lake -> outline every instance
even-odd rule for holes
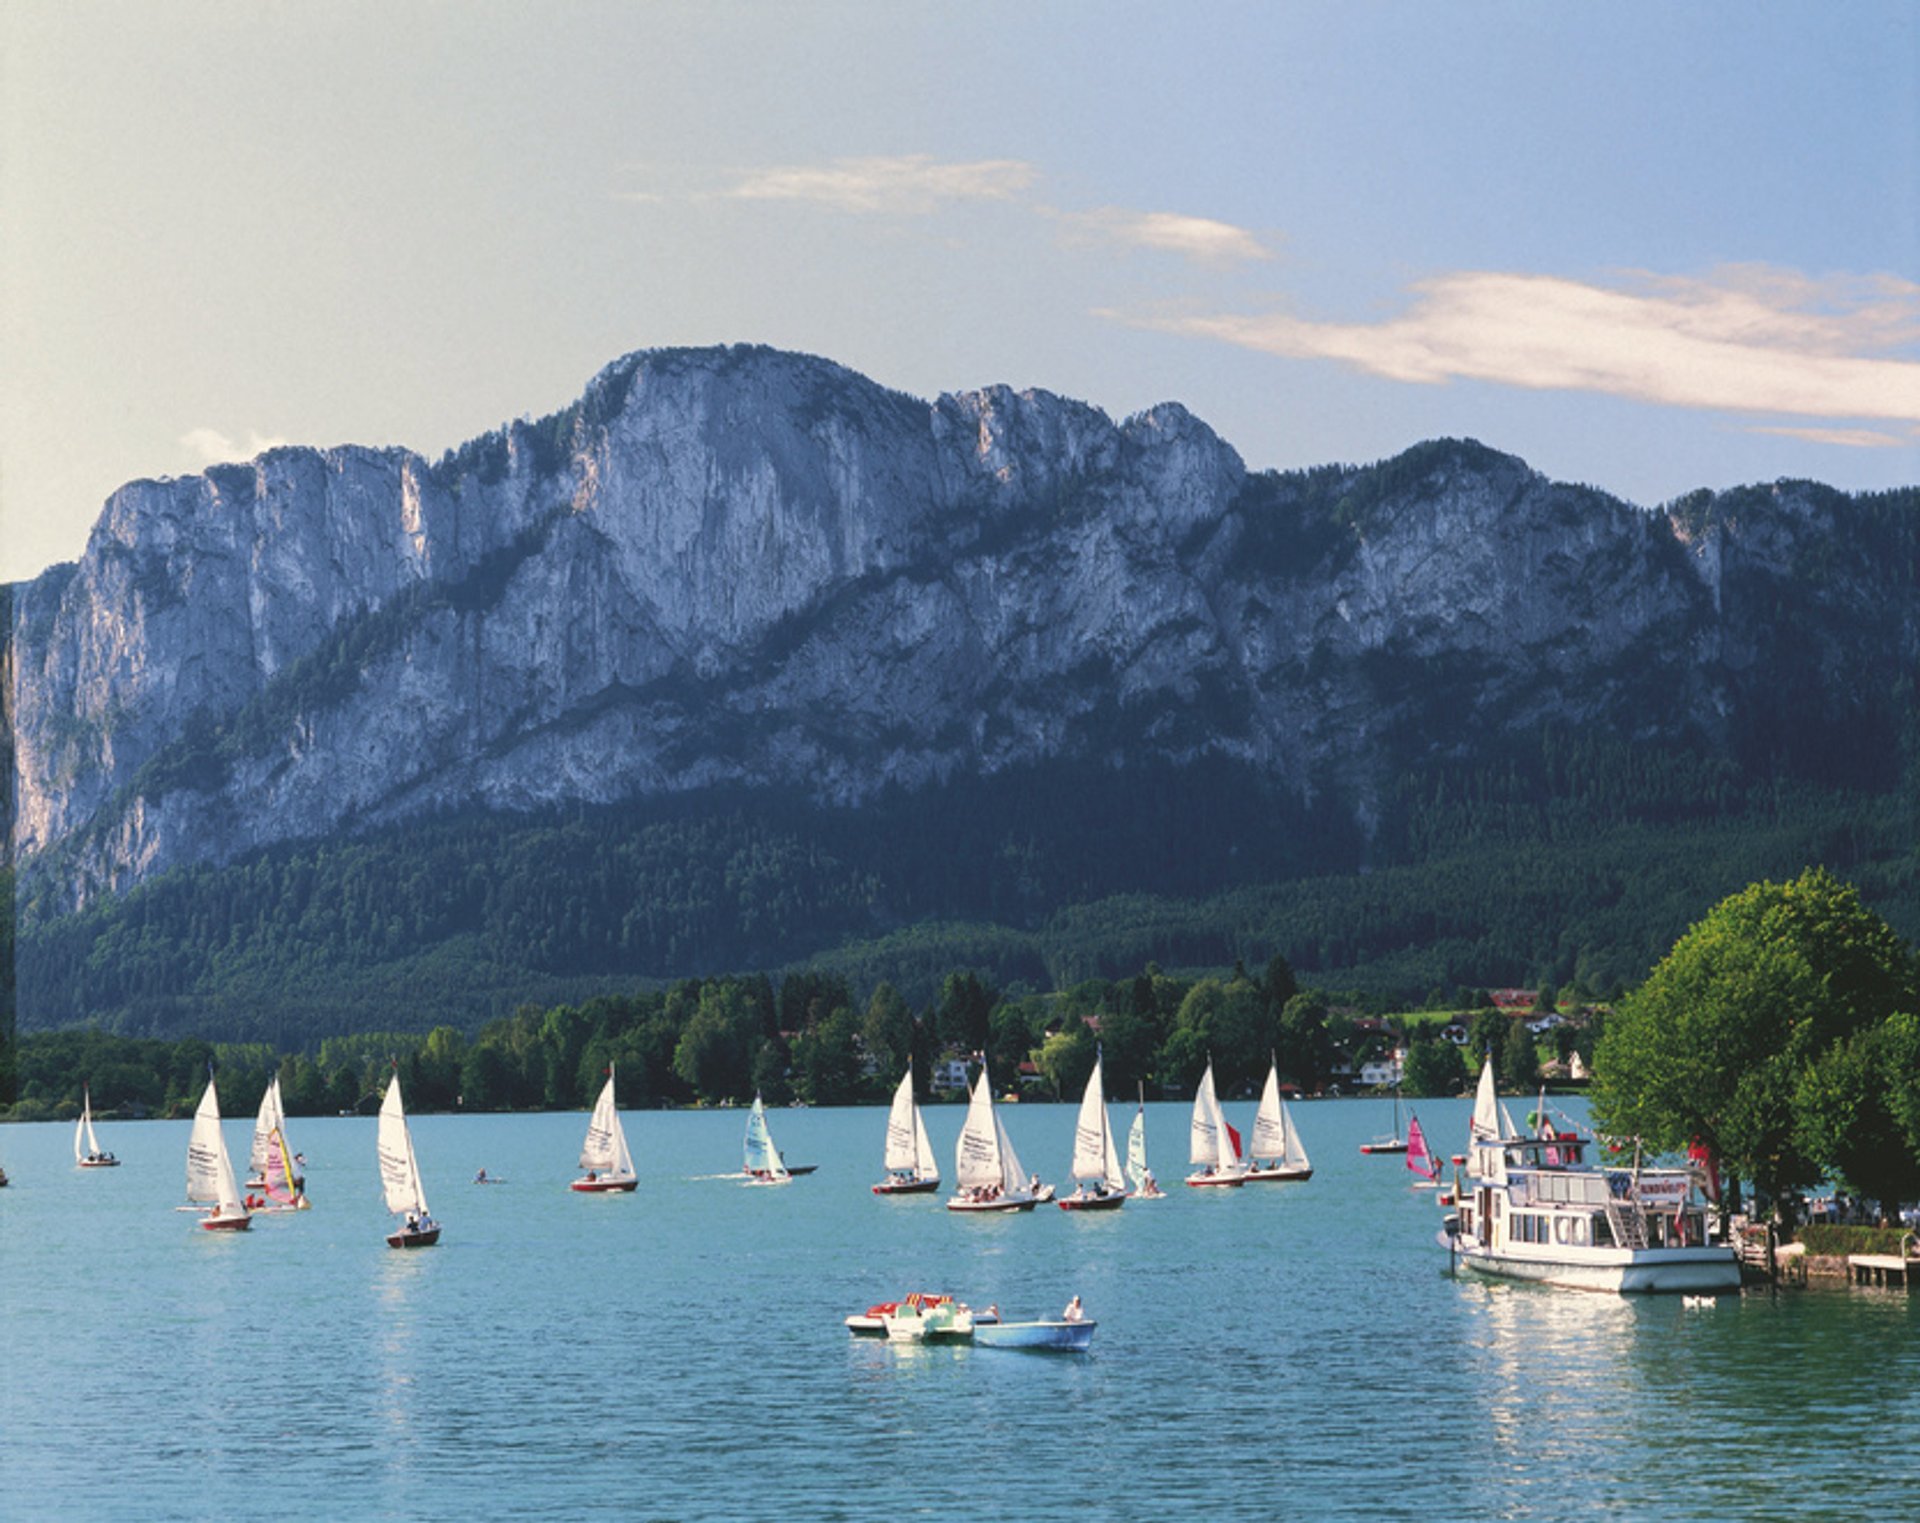
[[[0,1305],[0,1513],[19,1518],[935,1518],[1664,1519],[1913,1517],[1920,1506],[1918,1297],[1889,1291],[1752,1291],[1705,1308],[1449,1278],[1432,1194],[1412,1192],[1401,1160],[1356,1151],[1392,1121],[1389,1101],[1343,1100],[1293,1107],[1318,1172],[1308,1184],[1181,1189],[1188,1107],[1149,1106],[1149,1146],[1169,1198],[1110,1212],[960,1218],[933,1197],[875,1198],[884,1109],[775,1111],[769,1119],[787,1159],[820,1170],[779,1189],[713,1177],[739,1168],[745,1111],[624,1113],[642,1184],[632,1196],[569,1193],[586,1116],[417,1116],[413,1130],[443,1245],[407,1255],[385,1248],[371,1118],[292,1119],[291,1142],[307,1154],[311,1212],[258,1218],[247,1234],[206,1234],[181,1212],[187,1122],[102,1123],[102,1144],[127,1160],[120,1170],[75,1170],[69,1125],[0,1127]],[[917,1288],[945,1290],[1013,1317],[1054,1316],[1076,1292],[1101,1326],[1087,1356],[894,1346],[845,1334],[846,1314]],[[1071,1152],[1074,1106],[1022,1105],[1003,1113],[1025,1165],[1059,1183]],[[1467,1102],[1418,1106],[1437,1147],[1463,1144]],[[927,1111],[936,1152],[949,1168],[963,1108]],[[250,1121],[233,1118],[227,1144],[243,1166]],[[473,1185],[481,1166],[507,1183]]]

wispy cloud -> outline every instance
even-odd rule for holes
[[[211,427],[198,427],[181,436],[177,441],[196,470],[215,464],[249,461],[266,451],[287,444],[286,440],[276,437],[266,437],[249,431],[242,443]]]
[[[1914,446],[1920,437],[1870,429],[1861,429],[1778,426],[1757,426],[1750,428],[1747,432],[1796,438],[1808,442],[1850,448],[1904,448]]]
[[[1274,256],[1253,233],[1235,225],[1208,218],[1165,212],[1141,212],[1107,207],[1090,213],[1056,213],[1065,226],[1087,235],[1128,246],[1175,253],[1202,263],[1227,264],[1270,259]]]
[[[1610,286],[1545,275],[1469,271],[1438,276],[1415,285],[1406,310],[1376,322],[1320,322],[1285,313],[1127,319],[1140,325],[1220,340],[1280,356],[1337,360],[1389,379],[1425,385],[1464,378],[1527,388],[1595,391],[1665,405],[1820,418],[1920,420],[1920,363],[1895,353],[1920,337],[1920,286],[1891,276],[1816,279],[1789,271],[1737,266],[1700,279],[1629,274]]]
[[[925,155],[840,158],[823,165],[776,166],[741,172],[733,183],[719,194],[728,199],[811,202],[858,213],[925,214],[953,201],[1010,200],[1027,191],[1039,178],[1035,166],[1020,160],[998,159],[944,163]]]

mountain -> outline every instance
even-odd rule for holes
[[[1885,792],[1914,767],[1914,675],[1920,664],[1920,492],[1854,497],[1798,481],[1691,497],[1650,512],[1469,441],[1431,441],[1374,466],[1250,473],[1232,447],[1176,403],[1122,421],[1050,393],[993,388],[918,401],[813,357],[742,347],[637,353],[608,366],[564,412],[508,425],[432,462],[405,450],[283,448],[191,478],[129,483],[109,499],[81,560],[9,589],[5,731],[16,769],[8,836],[28,924],[101,908],[143,884],[311,841],[363,839],[450,817],[531,818],[557,808],[775,797],[849,817],[1047,775],[1173,788],[1196,767],[1224,768],[1278,813],[1329,831],[1357,866],[1376,848],[1407,774],[1495,761],[1548,730],[1707,759],[1736,776]]]

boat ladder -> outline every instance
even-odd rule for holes
[[[1638,1210],[1615,1201],[1608,1201],[1607,1213],[1617,1246],[1632,1250],[1643,1249],[1648,1245],[1643,1218]]]

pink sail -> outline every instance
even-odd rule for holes
[[[1441,1161],[1430,1153],[1422,1130],[1416,1116],[1410,1116],[1407,1137],[1406,1167],[1427,1180],[1438,1180],[1441,1170]]]

